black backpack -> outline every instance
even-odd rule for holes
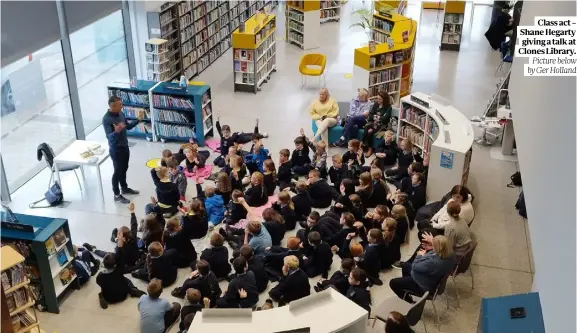
[[[510,176],[511,182],[506,186],[510,187],[515,187],[522,186],[522,181],[520,172],[517,172]]]
[[[515,205],[516,210],[517,209],[519,214],[526,219],[527,219],[527,214],[523,191],[522,190]]]

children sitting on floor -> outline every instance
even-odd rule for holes
[[[208,217],[208,227],[211,231],[215,226],[219,224],[223,221],[226,209],[224,203],[223,197],[217,194],[213,186],[206,186],[204,190],[204,196],[206,197],[204,200],[205,209]],[[202,194],[202,191],[198,192]]]
[[[124,237],[119,237],[116,252],[115,254],[109,253],[104,256],[102,263],[104,269],[97,274],[96,282],[101,289],[100,293],[98,295],[101,308],[106,309],[109,304],[121,302],[129,295],[133,297],[139,297],[146,293],[137,289],[131,281],[123,275],[125,272],[123,258]]]
[[[424,182],[424,178],[423,174],[419,173],[415,173],[411,176],[412,184],[411,188],[408,194],[408,199],[411,204],[412,208],[416,211],[422,207],[426,204],[426,186],[422,183]]]
[[[393,264],[397,263],[401,258],[400,246],[404,242],[404,238],[401,239],[398,235],[397,231],[397,221],[393,218],[389,217],[385,219],[385,220],[382,226],[383,234],[383,254],[381,257],[381,265],[382,269],[386,269],[390,268]]]
[[[228,249],[224,245],[224,237],[219,233],[213,233],[210,238],[210,247],[204,250],[201,254],[200,259],[205,261],[209,264],[210,268],[217,278],[218,279],[225,279],[229,274],[231,270],[228,260]]]
[[[394,140],[395,133],[389,130],[385,132],[384,139],[378,146],[375,153],[377,164],[381,170],[388,169],[396,164],[399,150],[397,144]]]
[[[286,231],[287,230],[294,230],[298,221],[297,217],[297,213],[295,211],[295,205],[291,199],[290,195],[287,191],[283,191],[279,193],[277,202],[272,205],[272,208],[279,213],[280,213],[284,221]],[[263,216],[264,218],[264,211]]]
[[[345,295],[350,287],[349,278],[350,272],[355,266],[354,259],[346,258],[341,260],[341,266],[340,270],[336,271],[328,280],[322,278],[313,288],[317,293],[331,287],[335,288],[337,291],[343,295]]]
[[[262,217],[264,221],[263,224],[271,236],[272,246],[280,246],[285,234],[286,230],[286,225],[285,221],[281,215],[275,209],[271,208],[266,208],[263,212]]]
[[[298,230],[297,235],[301,241],[303,245],[305,251],[303,252],[308,253],[310,250],[310,245],[308,241],[308,234],[314,231],[318,232],[324,241],[329,242],[333,235],[330,229],[323,224],[318,223],[320,219],[320,215],[317,211],[313,211],[308,216],[306,224],[302,225],[303,229]]]
[[[232,187],[231,183],[230,178],[227,173],[221,172],[217,173],[215,188],[216,186],[215,194],[222,196],[223,202],[225,206],[228,205],[231,199],[232,191]]]
[[[282,275],[283,261],[285,257],[290,255],[294,256],[298,259],[300,267],[304,267],[304,262],[303,255],[300,251],[300,246],[301,242],[298,237],[289,237],[287,240],[287,249],[279,246],[273,246],[269,249],[266,249],[264,254],[265,262],[265,268],[268,274],[271,281],[277,281]]]
[[[248,213],[246,209],[240,201],[240,199],[244,197],[244,193],[239,190],[234,190],[232,193],[231,200],[227,207],[227,209],[225,213],[225,217],[224,222],[226,226],[231,226],[236,225],[240,221],[246,219]]]
[[[332,260],[333,254],[330,245],[322,240],[319,232],[313,231],[308,233],[307,239],[310,249],[303,259],[304,259],[305,263],[304,269],[308,277],[311,278],[321,275],[323,279],[328,277],[328,272],[332,264]]]
[[[306,182],[302,181],[298,181],[295,186],[293,191],[297,194],[291,198],[291,200],[294,206],[294,209],[297,221],[300,222],[305,222],[312,209],[311,204],[312,204],[310,196],[308,192],[308,188]]]
[[[173,265],[174,250],[169,253],[164,251],[163,245],[159,242],[153,242],[148,248],[148,252],[145,267],[139,269],[132,272],[132,277],[148,282],[154,279],[159,279],[164,287],[171,285],[176,281],[177,275],[177,267]]]
[[[370,174],[372,178],[373,182],[373,193],[370,199],[370,207],[375,207],[378,205],[386,205],[387,201],[387,195],[389,192],[388,186],[385,181],[382,180],[383,173],[382,173],[381,169],[376,168],[372,168]]]
[[[283,276],[277,285],[269,291],[269,295],[272,299],[278,302],[280,307],[293,301],[310,295],[310,287],[308,275],[303,270],[299,268],[299,259],[293,255],[284,257],[282,270]]]
[[[371,282],[376,285],[381,285],[383,284],[379,277],[379,273],[381,269],[381,255],[382,251],[381,248],[383,235],[381,229],[370,229],[366,238],[366,242],[363,243],[364,247],[364,253],[357,265],[358,267],[363,269],[367,274]],[[360,231],[361,238],[365,238],[362,227]]]
[[[251,174],[257,171],[264,172],[263,165],[265,160],[269,158],[269,153],[268,149],[264,148],[261,141],[257,141],[254,147],[254,151],[246,155],[244,158],[248,169]]]
[[[338,192],[340,192],[340,187],[342,180],[348,178],[348,172],[347,165],[342,163],[342,157],[339,153],[332,156],[332,166],[330,167],[328,172],[329,178],[332,183],[334,189]]]
[[[252,139],[252,133],[241,133],[236,132],[232,133],[230,127],[227,125],[220,125],[220,116],[221,115],[217,114],[216,119],[216,123],[215,125],[218,133],[221,138],[220,141],[220,146],[219,150],[221,155],[215,159],[214,164],[222,168],[225,164],[224,158],[228,153],[229,148],[238,144],[244,144],[250,142]],[[258,123],[258,119],[257,119],[255,128],[253,132],[259,134]],[[264,138],[266,135],[263,135]]]
[[[358,179],[359,175],[364,171],[363,166],[365,162],[365,158],[362,151],[361,146],[361,142],[357,139],[353,139],[348,142],[348,150],[343,154],[342,159],[342,163],[344,163],[349,171],[354,180]]]
[[[279,164],[277,178],[279,189],[281,192],[286,188],[290,187],[292,178],[292,164],[290,160],[290,151],[287,149],[281,149],[279,153]]]
[[[193,245],[187,235],[183,231],[177,218],[172,218],[167,221],[166,229],[164,232],[163,239],[165,246],[165,251],[169,251],[173,249],[171,257],[171,263],[179,268],[190,267],[197,259],[197,253]]]
[[[351,211],[352,207],[352,203],[350,197],[351,195],[355,194],[355,186],[353,180],[346,178],[342,180],[339,190],[339,195],[333,207],[331,207],[331,211],[337,215],[342,213]]]
[[[171,182],[168,170],[166,167],[160,167],[155,169],[151,169],[151,177],[157,190],[155,190],[157,199],[152,199],[153,202],[145,207],[146,214],[153,212],[164,216],[169,217],[177,213],[179,207],[180,193],[177,184]]]
[[[163,333],[169,330],[172,324],[174,324],[178,319],[180,315],[181,305],[175,302],[171,304],[166,300],[159,298],[163,290],[162,282],[158,279],[153,279],[148,283],[147,290],[148,295],[141,295],[138,305],[138,309],[140,313],[140,333]]]
[[[230,157],[230,168],[231,166],[230,178],[233,191],[234,190],[243,190],[244,188],[245,182],[244,178],[247,177],[247,169],[243,162],[243,157],[236,155]]]
[[[385,171],[385,175],[387,176],[387,180],[395,181],[399,181],[408,174],[407,170],[410,164],[415,161],[422,163],[423,160],[419,153],[413,152],[413,146],[412,142],[408,139],[403,139],[400,143],[400,150],[398,154],[398,159],[397,166],[389,169]]]
[[[308,190],[309,196],[311,199],[311,206],[314,208],[327,208],[331,205],[333,198],[333,193],[334,189],[322,178],[319,170],[314,169],[309,172],[308,177],[308,184],[309,182]]]
[[[371,174],[368,172],[363,172],[359,178],[359,185],[357,189],[356,194],[360,197],[362,204],[364,208],[371,208],[371,198],[373,194],[373,184]]]
[[[218,280],[215,274],[211,269],[211,267],[207,260],[201,259],[196,262],[196,268],[183,283],[181,287],[174,288],[171,293],[172,296],[179,298],[184,298],[187,290],[193,288],[200,291],[202,298],[209,298],[211,301],[211,305],[214,306],[217,298],[220,297],[222,292],[220,288]]]
[[[292,173],[296,176],[306,176],[311,169],[311,160],[309,154],[309,148],[306,143],[307,141],[306,137],[301,135],[294,140],[295,148],[292,153],[291,160],[290,160],[292,167]]]
[[[391,211],[391,216],[396,222],[396,235],[400,243],[401,244],[405,243],[406,236],[409,229],[409,222],[407,217],[406,208],[402,205],[394,205]]]
[[[251,187],[247,189],[244,195],[244,199],[250,207],[259,207],[265,205],[268,201],[268,196],[266,192],[266,189],[263,184],[264,178],[263,174],[257,171],[252,174],[250,179]]]
[[[246,259],[242,255],[233,260],[233,265],[236,275],[229,283],[226,291],[223,296],[216,300],[216,304],[217,308],[252,308],[258,303],[259,295],[257,288],[255,276],[253,272],[249,271]]]
[[[371,297],[370,292],[368,288],[367,273],[362,269],[357,267],[352,270],[348,278],[350,286],[346,293],[346,297],[369,312],[370,316],[371,308]]]
[[[186,303],[182,308],[180,312],[181,321],[179,325],[179,330],[185,330],[185,319],[188,315],[192,314],[196,314],[198,312],[202,311],[203,308],[210,308],[210,298],[203,298],[199,290],[190,288],[186,291]]]
[[[163,230],[166,223],[164,219],[162,219],[162,225],[159,221],[157,217],[154,213],[151,213],[146,216],[144,220],[142,220],[138,228],[138,232],[142,232],[142,238],[139,246],[143,251],[147,251],[149,245],[155,242],[162,242]]]
[[[265,269],[264,257],[255,255],[253,250],[250,245],[243,245],[239,251],[239,255],[245,258],[247,262],[248,267],[248,271],[250,271],[254,274],[258,293],[262,293],[267,288],[268,284],[268,278],[267,273]]]
[[[389,211],[387,207],[383,205],[378,205],[374,211],[370,211],[366,213],[362,221],[363,225],[364,225],[365,229],[369,230],[375,228],[380,229],[383,222],[385,218],[389,216]]]
[[[264,176],[263,181],[268,197],[273,196],[275,192],[277,184],[276,173],[276,168],[273,160],[269,158],[264,161],[263,166],[263,174]]]
[[[178,162],[176,158],[172,157],[167,160],[166,164],[169,174],[170,181],[176,185],[180,195],[180,201],[186,201],[185,197],[187,186],[187,182],[186,178],[181,170],[180,170]]]
[[[199,239],[204,237],[208,231],[208,221],[206,212],[201,201],[197,199],[193,199],[189,205],[188,212],[182,215],[181,220],[181,225],[185,235],[190,239]]]
[[[361,221],[366,214],[366,209],[363,205],[361,199],[359,195],[355,193],[356,194],[351,194],[349,197],[350,200],[352,205],[350,211],[355,217],[356,221]]]

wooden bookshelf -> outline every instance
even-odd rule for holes
[[[445,7],[443,22],[443,26],[440,50],[444,50],[459,51],[461,43],[465,9],[466,5],[466,1],[458,1],[447,1]]]
[[[394,105],[399,105],[400,98],[409,94],[412,80],[413,61],[417,22],[399,14],[389,14],[383,15],[375,13],[373,17],[375,21],[375,26],[373,30],[373,40],[378,33],[383,35],[383,42],[376,43],[373,53],[369,46],[355,49],[354,58],[353,78],[356,87],[363,87],[368,89],[371,100],[376,98],[378,92],[382,90],[387,92],[394,101]]]
[[[321,1],[286,1],[285,5],[286,27],[286,31],[285,40],[289,43],[297,46],[304,50],[314,49],[320,47],[320,39],[321,5]]]
[[[261,90],[261,85],[269,80],[272,73],[276,71],[276,40],[275,36],[276,26],[276,16],[271,14],[257,13],[246,21],[242,33],[239,28],[234,31],[232,36],[233,52],[233,73],[234,91],[244,91],[256,93]]]

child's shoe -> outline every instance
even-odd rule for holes
[[[214,224],[211,222],[209,222],[208,225],[208,231],[213,231],[214,227]]]
[[[117,235],[118,233],[118,229],[116,228],[115,227],[112,231],[112,232],[111,236],[110,241],[114,243],[116,242]]]
[[[103,309],[107,309],[108,308],[108,304],[106,300],[104,298],[102,294],[103,293],[100,293],[98,294],[100,307]]]

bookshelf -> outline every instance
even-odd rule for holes
[[[411,84],[414,50],[417,26],[416,21],[395,13],[383,15],[379,14],[373,14],[375,25],[373,29],[373,40],[376,34],[384,34],[384,41],[375,45],[374,51],[368,46],[355,49],[354,54],[353,80],[356,87],[363,87],[368,89],[370,98],[374,99],[379,91],[384,90],[393,98],[394,104],[398,106],[401,98],[409,93]]]
[[[320,1],[320,22],[321,24],[333,21],[338,22],[340,19],[341,5],[342,7],[341,1],[335,0],[331,1]]]
[[[445,11],[443,21],[443,26],[440,50],[444,50],[459,51],[460,49],[466,2],[464,1],[447,1],[445,5]]]
[[[147,12],[147,18],[149,33],[149,38],[166,40],[166,44],[163,44],[164,56],[168,61],[164,66],[168,70],[163,76],[163,81],[170,81],[179,77],[182,71],[181,47],[180,43],[179,8],[178,3],[174,2],[165,2],[157,11]]]
[[[320,43],[321,1],[286,1],[285,5],[286,25],[286,33],[285,40],[289,43],[297,46],[304,50],[318,48]]]
[[[442,197],[446,191],[447,184],[456,184],[467,185],[472,155],[472,147],[474,135],[472,126],[468,118],[450,104],[450,102],[436,95],[431,96],[426,94],[416,92],[402,98],[397,131],[397,139],[410,138],[416,150],[421,152],[429,157],[429,166],[427,186],[427,196],[432,199]]]
[[[54,313],[59,313],[59,303],[65,299],[64,295],[71,290],[70,285],[76,289],[80,287],[72,264],[75,259],[68,221],[64,219],[59,219],[19,214],[15,214],[18,222],[2,222],[2,234],[1,239],[3,247],[10,247],[21,255],[24,259],[20,264],[26,280],[17,285],[12,286],[9,290],[15,290],[26,284],[30,302],[20,305],[19,310],[23,307],[31,308],[35,306],[39,309]]]
[[[272,73],[276,71],[276,40],[275,36],[276,26],[276,16],[271,14],[261,14],[257,13],[246,21],[244,25],[244,32],[240,32],[238,28],[234,31],[232,36],[233,52],[233,73],[234,91],[244,91],[256,93],[261,90],[261,86],[269,80]]]
[[[206,135],[212,135],[213,131],[212,98],[209,85],[188,85],[185,92],[178,84],[163,82],[150,89],[152,120],[152,124],[155,134],[155,139],[164,142],[168,140],[173,141],[183,141],[187,142],[191,137],[195,138],[200,146],[204,146]]]
[[[123,103],[123,111],[125,118],[129,121],[137,120],[140,115],[142,117],[141,122],[135,127],[127,132],[127,136],[145,138],[149,141],[154,140],[154,134],[153,130],[149,104],[149,91],[156,83],[155,81],[137,80],[135,86],[133,87],[129,84],[118,82],[108,86],[108,95],[120,97]]]
[[[380,13],[387,12],[391,12],[397,14],[404,15],[406,9],[408,4],[408,0],[392,0],[394,1],[388,0],[390,1],[375,1],[375,9]]]
[[[167,48],[168,46],[168,41],[164,39],[155,38],[148,40],[145,44],[147,62],[147,76],[148,80],[159,81],[166,81],[171,79],[174,73],[171,73],[171,68],[169,67],[170,61],[168,57],[169,53]]]

